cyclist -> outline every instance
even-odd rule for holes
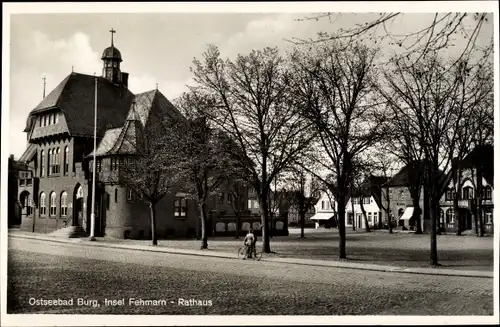
[[[256,238],[254,234],[252,229],[250,229],[247,234],[244,240],[244,244],[246,248],[247,251],[246,252],[248,258],[251,258],[253,252],[255,255],[255,246]]]

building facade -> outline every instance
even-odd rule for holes
[[[338,211],[337,212],[338,207],[337,203],[331,195],[326,190],[322,190],[319,195],[319,198],[314,207],[315,209],[315,214],[309,219],[314,222],[315,228],[323,227],[328,228],[337,227]]]
[[[139,194],[119,182],[120,175],[127,163],[127,157],[130,153],[130,137],[138,137],[141,130],[154,127],[155,118],[167,116],[171,119],[184,119],[182,115],[158,89],[135,95],[128,89],[128,73],[121,72],[122,55],[114,45],[112,38],[111,46],[105,49],[101,58],[103,62],[102,75],[98,77],[72,72],[29,113],[25,130],[29,145],[20,159],[28,167],[20,172],[19,187],[17,197],[22,205],[21,230],[48,233],[67,227],[80,227],[88,233],[91,225],[92,189],[92,165],[95,99],[97,99],[97,120],[96,129],[98,144],[96,151],[95,236],[106,236],[118,238],[150,238],[150,204]],[[195,201],[188,198],[179,188],[168,194],[156,205],[157,237],[182,236],[195,236],[199,231],[199,213]],[[231,197],[222,189],[220,197],[213,196],[210,216],[231,213]],[[208,221],[207,230],[211,236],[215,227],[215,221]]]
[[[441,198],[440,205],[440,230],[449,233],[456,233],[460,224],[461,226],[461,231],[465,233],[478,233],[479,223],[479,219],[483,220],[484,228],[484,232],[488,234],[492,234],[494,229],[494,216],[493,211],[494,207],[493,170],[494,161],[493,150],[493,146],[477,147],[458,164],[456,173],[456,181],[458,185],[454,184],[454,180],[450,178],[446,191]],[[479,166],[482,170],[481,210],[477,211],[478,207],[477,176]],[[458,196],[458,212],[455,208],[454,201]],[[461,224],[457,220],[461,218]]]

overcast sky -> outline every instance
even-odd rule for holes
[[[123,14],[19,14],[11,15],[10,34],[10,118],[9,135],[10,151],[17,159],[26,148],[26,135],[23,131],[28,114],[42,99],[43,82],[41,78],[46,77],[46,90],[47,94],[71,72],[73,66],[75,72],[101,75],[102,62],[100,58],[103,50],[110,45],[110,27],[118,31],[114,36],[114,44],[121,52],[123,59],[121,70],[129,73],[129,88],[135,93],[154,89],[157,82],[161,91],[170,101],[186,90],[185,85],[191,83],[190,67],[194,57],[199,58],[209,43],[219,46],[222,56],[229,57],[267,46],[277,46],[283,49],[290,45],[285,38],[314,38],[319,31],[329,31],[363,22],[374,16],[367,14],[344,14],[333,23],[325,19],[302,21],[296,20],[312,14],[246,14],[227,13],[223,14],[161,13],[155,14],[139,13]],[[413,30],[426,23],[432,16],[428,14],[406,14],[403,19],[393,22],[391,28],[397,31]],[[492,36],[492,31],[486,30],[485,39]]]

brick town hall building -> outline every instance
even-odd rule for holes
[[[21,230],[44,233],[66,230],[88,234],[90,227],[92,180],[89,157],[93,150],[95,82],[97,78],[97,148],[96,173],[105,173],[119,170],[120,154],[125,153],[124,136],[132,134],[139,123],[141,128],[149,128],[150,116],[159,114],[184,119],[182,115],[159,90],[154,90],[135,95],[128,89],[128,74],[119,70],[122,59],[120,51],[114,46],[112,37],[111,46],[105,49],[101,58],[103,62],[102,76],[98,77],[72,72],[35,107],[28,116],[25,130],[29,145],[19,160],[28,165],[28,169],[20,172],[18,198],[22,206]],[[96,208],[95,235],[122,238],[133,238],[150,237],[149,204],[125,186],[101,182],[96,178]],[[160,238],[170,235],[193,236],[197,223],[197,213],[196,204],[179,193],[165,196],[157,205],[157,233]]]

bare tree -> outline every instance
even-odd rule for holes
[[[297,44],[310,44],[337,41],[341,41],[345,43],[368,42],[375,44],[394,45],[401,55],[413,58],[413,62],[417,62],[428,54],[442,51],[447,52],[459,42],[463,40],[464,44],[460,49],[460,53],[457,57],[455,63],[467,57],[479,48],[478,40],[483,32],[493,26],[493,18],[491,13],[435,13],[422,28],[407,32],[394,31],[394,24],[400,23],[407,26],[412,23],[405,23],[410,14],[397,12],[393,13],[363,14],[367,16],[366,21],[349,28],[339,28],[332,32],[325,31],[319,32],[317,38],[308,40],[293,38],[291,42]],[[328,19],[332,23],[342,18],[343,13],[320,13],[298,20],[313,20]],[[493,44],[493,32],[490,43]]]
[[[392,59],[392,69],[388,69],[384,75],[388,85],[388,91],[382,93],[394,115],[392,122],[396,121],[395,117],[404,122],[404,128],[400,132],[405,133],[413,140],[417,140],[416,145],[418,151],[422,151],[424,162],[424,186],[427,190],[429,195],[431,219],[431,265],[438,266],[436,231],[436,223],[439,218],[439,201],[445,187],[446,180],[441,173],[448,171],[452,158],[451,153],[458,154],[456,150],[460,148],[460,144],[464,141],[457,132],[468,113],[484,96],[482,89],[477,87],[466,63],[452,66],[443,62],[439,57],[433,55],[427,57],[422,61],[416,64],[405,58],[399,57]],[[392,128],[398,129],[399,125]]]
[[[389,189],[389,180],[393,177],[393,173],[395,169],[395,158],[387,151],[382,150],[377,152],[373,156],[373,164],[376,170],[387,182],[382,186],[381,199],[381,209],[385,212],[387,225],[390,233],[392,234],[393,224],[392,220],[391,203],[391,199]],[[380,217],[379,222],[379,228],[383,228],[382,220]],[[387,149],[387,146],[382,148]]]
[[[233,171],[239,170],[238,162],[234,162],[228,154],[228,148],[234,145],[229,138],[220,131],[210,126],[205,115],[213,106],[211,99],[194,93],[183,93],[177,102],[177,106],[189,120],[185,122],[179,123],[175,126],[177,138],[176,149],[178,154],[176,163],[179,173],[183,178],[183,190],[189,194],[197,202],[200,215],[201,229],[201,249],[208,249],[207,220],[207,202],[209,197],[218,195],[220,186],[232,178]]]
[[[286,198],[289,204],[297,209],[299,216],[301,231],[301,238],[304,238],[304,234],[306,214],[316,203],[318,199],[321,185],[318,179],[313,177],[308,178],[306,171],[300,167],[293,167],[287,176],[286,181]]]
[[[375,92],[373,85],[375,77],[373,63],[375,56],[375,51],[358,44],[345,45],[333,43],[317,45],[313,51],[306,49],[302,52],[298,51],[292,55],[296,83],[293,89],[293,93],[298,107],[302,109],[302,113],[313,125],[318,136],[320,146],[313,159],[323,170],[332,173],[335,177],[335,183],[330,183],[320,176],[316,170],[308,169],[310,173],[321,179],[333,193],[338,202],[339,222],[339,258],[346,258],[345,217],[345,208],[353,172],[352,165],[354,160],[371,146],[381,139],[382,133],[381,107],[373,96]]]
[[[192,70],[198,91],[210,95],[217,105],[208,116],[215,126],[221,129],[235,140],[244,155],[235,156],[236,159],[247,163],[248,159],[253,163],[248,169],[252,185],[259,197],[263,230],[263,252],[270,253],[269,230],[269,205],[268,196],[274,178],[290,164],[310,142],[313,137],[304,119],[297,114],[297,107],[291,102],[290,89],[292,74],[276,48],[267,48],[244,55],[239,55],[234,61],[221,59],[219,51],[215,46],[210,46],[203,56],[203,61],[195,59]]]
[[[179,181],[176,164],[176,155],[171,146],[176,137],[171,128],[173,122],[184,118],[175,114],[178,112],[169,112],[167,108],[155,104],[155,93],[149,92],[141,95],[138,99],[139,103],[134,102],[131,110],[124,126],[119,132],[118,142],[114,144],[103,144],[108,141],[105,137],[99,146],[110,147],[107,155],[111,155],[111,171],[100,173],[102,182],[121,185],[134,192],[140,198],[149,202],[152,245],[158,245],[156,225],[156,204],[166,196],[177,190]],[[173,115],[174,119],[168,119]]]

